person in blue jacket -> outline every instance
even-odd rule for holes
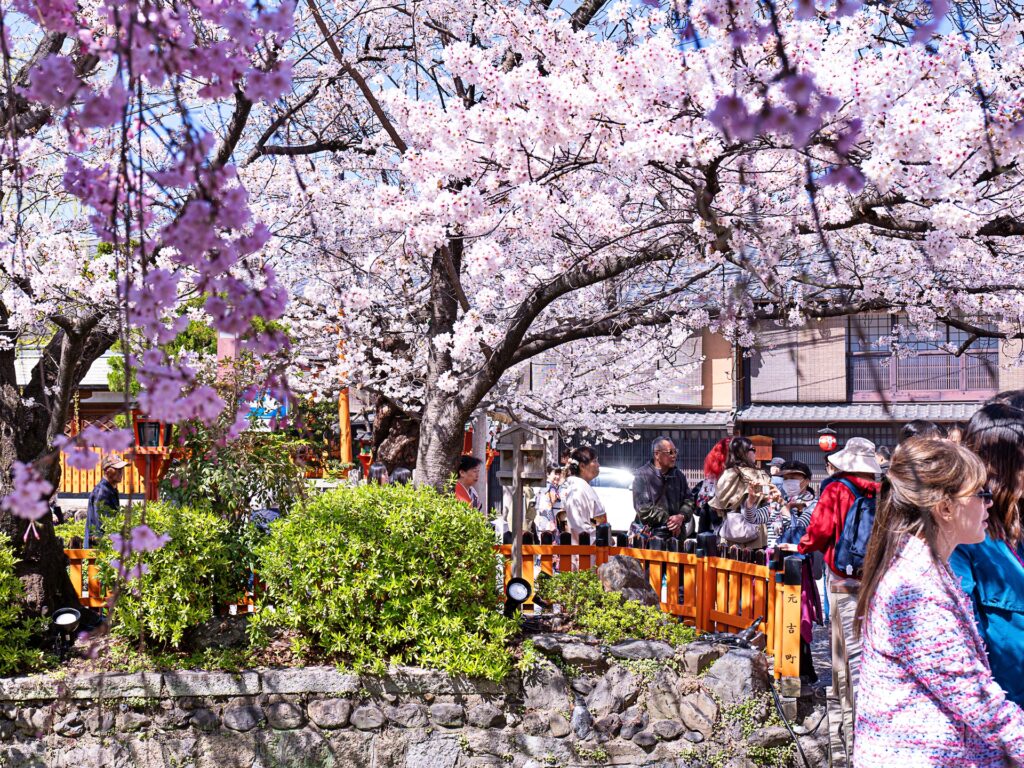
[[[972,603],[978,628],[985,644],[993,676],[1012,701],[1024,707],[1024,544],[1021,521],[1021,508],[1024,497],[1024,391],[1002,394],[982,407],[970,420],[963,442],[987,464],[989,476],[988,489],[994,500],[989,512],[988,531],[984,542],[956,547],[949,562]]]

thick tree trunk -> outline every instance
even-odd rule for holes
[[[71,334],[61,329],[46,344],[28,382],[20,393],[16,378],[16,347],[12,344],[0,354],[0,497],[7,495],[11,484],[11,467],[14,461],[30,463],[56,488],[61,480],[59,456],[52,448],[54,438],[63,432],[73,391],[94,362],[113,344],[115,336],[97,327],[103,316],[100,312],[83,321]],[[62,542],[55,535],[49,515],[33,524],[0,508],[0,532],[10,539],[19,562],[17,572],[25,588],[24,604],[33,615],[44,615],[62,607],[79,607],[78,596],[68,576]],[[0,305],[0,330],[4,327],[7,309]]]
[[[393,472],[395,468],[401,466],[412,469],[416,466],[419,441],[420,422],[392,400],[379,395],[375,404],[375,413],[372,442],[376,449],[377,460],[387,465],[389,472]]]
[[[78,598],[67,573],[62,543],[55,535],[52,523],[48,516],[30,525],[28,521],[15,517],[7,510],[0,510],[0,532],[9,539],[19,560],[16,571],[25,588],[24,604],[32,615],[45,615],[61,607],[79,605]],[[45,453],[50,413],[40,404],[26,405],[15,388],[6,384],[0,388],[0,466],[6,469],[0,475],[0,497],[10,490],[10,467],[14,461],[33,462]],[[53,483],[59,483],[59,463],[52,462],[39,470]]]
[[[456,470],[458,459],[462,449],[465,423],[471,413],[472,409],[459,408],[451,398],[441,393],[435,393],[432,397],[428,397],[422,416],[417,463],[418,482],[432,486],[442,491],[447,489]]]

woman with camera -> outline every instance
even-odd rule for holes
[[[756,466],[754,445],[747,437],[738,436],[729,442],[726,469],[718,479],[715,496],[708,505],[721,516],[723,522],[717,533],[727,546],[733,544],[752,549],[763,548],[767,545],[767,534],[764,524],[747,522],[742,511],[745,500],[750,504],[750,494],[753,489],[753,505],[758,508],[772,498],[773,493],[777,493],[768,474]]]

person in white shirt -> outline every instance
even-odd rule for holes
[[[576,449],[571,453],[567,466],[568,477],[562,482],[559,490],[573,544],[578,544],[580,533],[587,533],[593,543],[597,525],[607,522],[606,513],[597,494],[589,483],[599,475],[600,467],[596,453],[593,448],[585,446]]]

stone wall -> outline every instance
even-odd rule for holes
[[[153,768],[160,766],[208,768],[269,768],[279,766],[338,766],[348,768],[541,768],[545,766],[728,766],[732,768],[791,763],[792,743],[787,730],[771,722],[766,691],[767,660],[761,653],[696,643],[676,649],[659,642],[628,641],[608,648],[576,637],[543,635],[533,638],[539,659],[530,669],[501,684],[469,680],[430,670],[398,667],[381,677],[349,675],[328,667],[249,671],[112,674],[71,677],[43,676],[0,679],[0,767],[5,768]],[[809,736],[801,738],[814,764],[823,765],[820,745]]]

